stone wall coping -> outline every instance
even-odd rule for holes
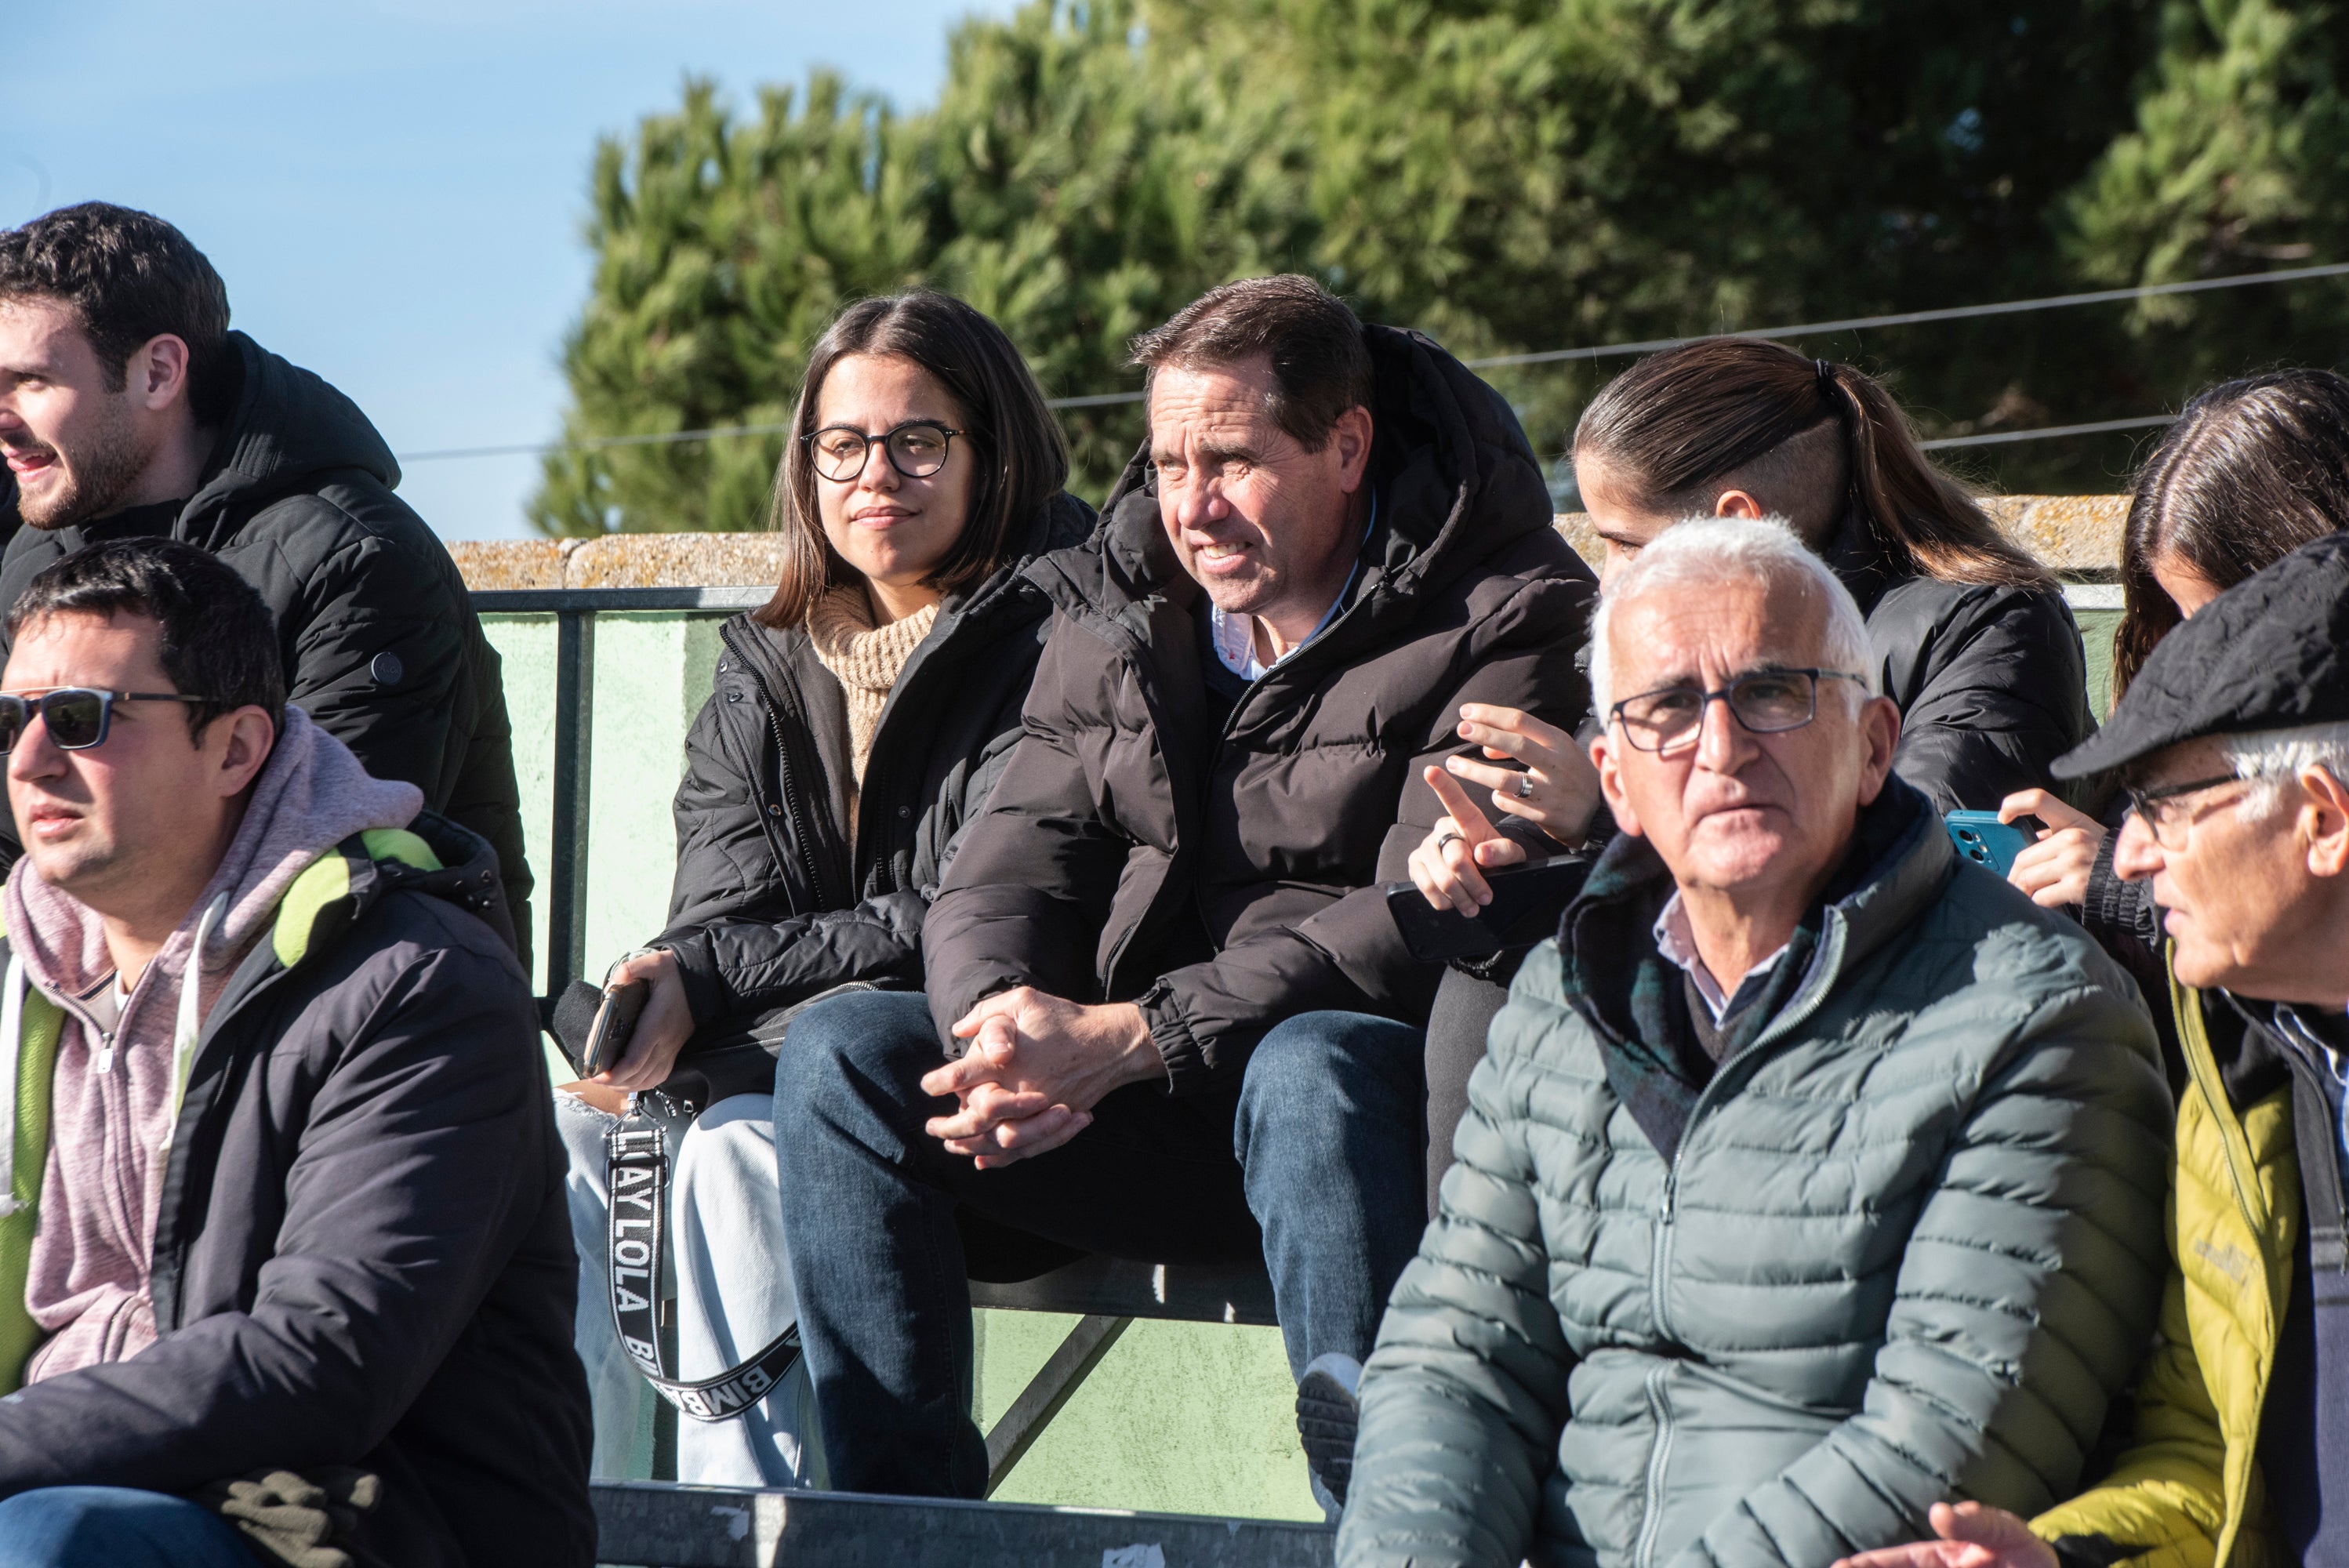
[[[784,536],[773,532],[616,533],[583,539],[452,542],[449,547],[471,590],[756,586],[775,583],[782,565]],[[2128,498],[2121,495],[2061,496],[1983,497],[1982,504],[2015,541],[2059,574],[2074,579],[2111,581],[2116,574]],[[1586,560],[1596,561],[1599,548],[1586,512],[1558,515],[1557,529]]]

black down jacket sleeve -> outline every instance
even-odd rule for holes
[[[1408,877],[1408,857],[1432,830],[1444,807],[1420,774],[1460,748],[1454,728],[1461,705],[1474,702],[1520,708],[1573,733],[1589,707],[1588,678],[1577,661],[1591,597],[1588,585],[1568,578],[1528,582],[1483,623],[1463,653],[1457,684],[1425,710],[1425,729],[1408,739],[1413,750],[1372,878],[1294,925],[1259,930],[1206,961],[1171,971],[1141,1001],[1178,1094],[1232,1081],[1265,1031],[1299,1012],[1320,1009],[1361,1011],[1423,1024],[1442,968],[1412,956],[1387,905],[1384,883]]]
[[[987,746],[946,774],[937,799],[926,805],[912,870],[914,884],[876,894],[838,910],[798,913],[761,820],[750,758],[740,757],[713,695],[688,735],[688,767],[674,804],[679,851],[668,930],[650,944],[674,953],[697,1025],[783,1007],[835,986],[856,982],[912,988],[922,980],[921,934],[930,895],[1006,766],[1020,734],[1017,696],[999,716]]]
[[[2095,726],[2086,704],[2085,657],[2076,624],[2057,589],[1969,586],[1913,578],[1888,590],[1868,619],[1868,630],[1885,676],[1885,693],[1901,707],[1904,725],[1894,767],[1942,813],[1960,809],[1994,810],[2009,792],[2053,785],[2047,769],[2054,759],[2085,740]]]
[[[285,1211],[243,1311],[220,1311],[188,1322],[129,1359],[84,1367],[34,1384],[0,1401],[0,1496],[50,1485],[99,1483],[175,1493],[260,1469],[353,1464],[376,1449],[418,1399],[533,1229],[543,1202],[553,1127],[534,1010],[510,958],[486,945],[429,947],[400,941],[362,954],[281,1024],[276,1050],[253,1070],[324,1058],[305,1121],[282,1132],[294,1144],[285,1179]]]
[[[1096,1000],[1101,986],[1092,963],[1105,932],[1120,923],[1116,899],[1131,861],[1169,859],[1165,842],[1136,842],[1127,830],[1105,820],[1099,795],[1152,797],[1157,751],[1115,744],[1109,737],[1144,731],[1150,722],[1142,695],[1130,679],[1102,685],[1079,675],[1107,664],[1102,645],[1076,624],[1057,615],[1031,688],[1020,738],[940,894],[925,934],[926,988],[947,1053],[962,1048],[946,1031],[980,999],[1019,985],[1031,985],[1055,995]],[[1072,693],[1108,704],[1091,711]]]
[[[380,533],[365,533],[348,541],[299,579],[300,606],[281,614],[281,634],[292,635],[288,698],[353,752],[372,775],[416,783],[434,810],[448,805],[479,713],[467,636],[474,612],[453,569]],[[302,496],[279,506],[326,509],[327,502]]]

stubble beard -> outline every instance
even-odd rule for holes
[[[50,531],[74,526],[114,510],[122,495],[130,489],[148,464],[150,454],[138,449],[128,410],[116,403],[107,421],[75,449],[55,446],[66,482],[37,500],[19,488],[18,510],[24,522],[36,529]]]

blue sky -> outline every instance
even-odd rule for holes
[[[928,102],[943,78],[949,27],[969,12],[1008,13],[1011,0],[665,1],[535,0],[13,0],[6,74],[0,80],[0,227],[71,201],[99,198],[144,208],[173,221],[209,255],[227,281],[235,325],[353,395],[399,452],[535,441],[555,436],[565,393],[557,363],[561,336],[585,295],[591,263],[578,234],[594,139],[676,102],[686,74],[714,77],[741,106],[760,83],[803,81],[811,66],[830,65],[910,108]],[[400,492],[448,539],[521,536],[536,461],[524,456],[409,464]]]

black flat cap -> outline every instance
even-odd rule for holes
[[[2126,765],[2178,743],[2207,736],[2245,733],[2349,720],[2349,534],[2335,533],[2307,544],[2225,593],[2167,634],[2154,650],[2100,732],[2054,762],[2050,769],[2058,779],[2075,779]]]

